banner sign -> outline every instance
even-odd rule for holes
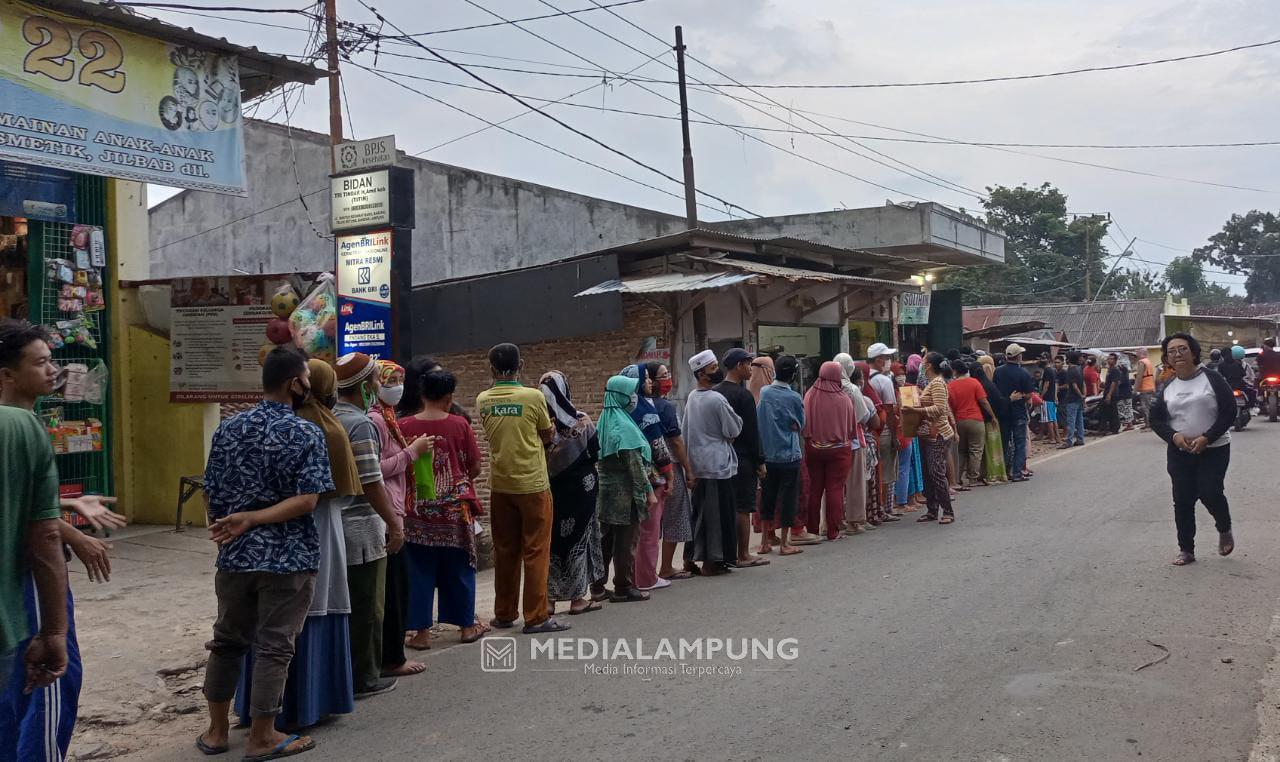
[[[391,197],[388,169],[331,178],[331,231],[383,226],[391,224]]]
[[[72,171],[199,190],[245,195],[244,156],[237,57],[181,45],[8,0],[0,5],[0,158]]]
[[[362,234],[337,236],[338,356],[353,352],[362,352],[376,359],[391,359],[393,354],[392,341],[391,288],[392,230],[381,230]]]
[[[0,215],[21,217],[56,222],[74,222],[76,218],[74,176],[64,171],[25,164],[0,161]]]
[[[900,295],[899,314],[899,325],[927,325],[929,321],[931,294],[927,292],[905,292]]]
[[[264,330],[272,317],[270,298],[276,289],[289,281],[280,277],[206,277],[174,280],[171,294],[171,365],[170,402],[239,402],[256,401],[262,398],[260,352],[270,347]]]
[[[336,173],[344,173],[360,170],[394,165],[396,160],[396,144],[394,135],[380,137],[359,141],[344,142],[332,147],[334,165]]]

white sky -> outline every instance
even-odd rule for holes
[[[1280,38],[1280,17],[1272,0],[1220,0],[1216,2],[985,0],[895,3],[822,0],[649,0],[615,11],[666,40],[681,23],[690,53],[742,82],[827,84],[971,78],[1052,71],[1183,55]],[[1186,143],[1280,139],[1280,50],[1280,45],[1195,61],[1024,82],[898,89],[729,91],[750,98],[770,97],[795,108],[962,140],[1046,143]],[[1160,174],[1256,188],[1267,192],[1235,190],[1114,172],[977,147],[864,141],[866,145],[968,188],[1052,182],[1068,195],[1073,212],[1110,212],[1124,233],[1137,237],[1136,256],[1162,264],[1180,253],[1146,241],[1187,250],[1204,243],[1232,213],[1278,208],[1280,146],[1162,150],[1026,149],[1037,153]],[[974,211],[978,201],[853,155],[839,146],[868,153],[837,138],[834,146],[807,135],[752,133],[787,149],[893,189],[889,192],[783,153],[715,125],[693,125],[693,144],[699,188],[764,215],[876,205],[914,195]],[[423,154],[426,158],[678,214],[683,201],[616,178],[495,129]],[[365,138],[395,132],[399,148],[413,154],[482,127],[482,123],[346,65],[347,137]],[[590,65],[517,28],[506,26],[419,38],[456,61],[575,73]],[[576,127],[678,178],[682,172],[678,122],[551,105],[547,110]],[[530,22],[524,26],[616,73],[631,70],[664,46],[602,10],[576,16],[645,52],[637,53],[567,17]],[[678,195],[681,187],[613,155],[534,113],[510,122],[508,128]],[[380,0],[372,5],[410,34],[496,20],[464,0]],[[146,13],[271,52],[300,56],[309,37],[302,32],[148,9]],[[717,94],[690,92],[691,107],[725,123],[820,129],[776,108],[781,122]],[[593,87],[572,102],[674,116],[677,107],[631,82]],[[555,99],[600,81],[476,69],[481,76],[513,92]],[[421,82],[410,85],[495,122],[525,110],[503,96]],[[291,111],[293,125],[327,132],[327,88],[320,83]],[[381,55],[377,68],[479,85],[449,66]],[[510,19],[554,12],[540,0],[474,0]],[[910,137],[898,133],[817,116],[833,131],[863,136]],[[307,20],[294,15],[238,14],[244,20],[305,28]],[[636,72],[659,80],[675,79],[670,53]],[[338,0],[339,16],[359,23],[374,20],[358,0]],[[715,83],[723,79],[691,61],[689,76]],[[298,7],[296,0],[259,0],[254,7]],[[587,0],[546,0],[562,9],[589,7]],[[389,44],[383,50],[427,57],[421,49]],[[1239,285],[1244,277],[1209,273],[1214,281]],[[674,85],[644,85],[675,99]],[[542,63],[507,62],[477,55],[518,57]],[[276,110],[278,98],[258,111],[261,118]],[[355,59],[373,67],[371,50]],[[724,218],[702,209],[704,219]]]

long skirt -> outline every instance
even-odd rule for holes
[[[867,490],[863,487],[866,483],[863,448],[852,450],[852,464],[846,484],[845,495],[844,520],[849,523],[864,523],[867,519]]]
[[[692,518],[693,540],[684,544],[684,560],[689,561],[726,563],[736,561],[737,555],[736,511],[733,479],[714,479],[700,478],[696,483],[692,498]]]
[[[940,512],[947,517],[953,515],[947,471],[947,459],[949,448],[949,441],[938,438],[922,440],[923,455],[925,462],[925,490],[928,514],[937,517]]]
[[[471,564],[469,551],[457,548],[427,546],[414,543],[405,543],[404,552],[411,579],[405,625],[407,630],[420,630],[430,628],[436,621],[463,627],[475,625],[476,571]],[[433,617],[438,600],[438,617]]]
[[[548,596],[551,601],[566,601],[584,597],[591,582],[605,573],[605,566],[602,558],[597,508],[598,478],[594,463],[582,460],[557,475],[551,482],[553,505],[553,520],[548,581]]]
[[[348,614],[309,615],[295,642],[295,652],[289,667],[282,703],[282,708],[275,721],[276,730],[314,726],[327,716],[354,712],[354,687],[350,649]],[[250,721],[248,700],[252,692],[253,652],[251,648],[245,655],[235,699],[235,711],[239,714],[241,725],[248,725]]]
[[[1005,482],[1007,478],[1004,456],[1004,448],[999,423],[988,420],[985,424],[985,447],[982,461],[983,475],[988,482]]]
[[[661,529],[663,541],[676,543],[693,541],[691,517],[691,496],[685,482],[685,472],[680,464],[676,463],[673,469],[662,515]]]
[[[39,762],[61,762],[65,757],[76,721],[78,701],[83,677],[83,667],[76,637],[72,593],[67,589],[67,647],[68,665],[66,673],[49,686],[26,694],[23,656],[30,639],[21,642],[14,653],[14,666],[7,685],[0,685],[0,759]],[[38,603],[34,579],[28,574],[24,587],[24,602],[29,629],[33,632],[39,630]]]
[[[910,446],[912,461],[912,466],[910,482],[910,495],[918,495],[923,494],[924,488],[924,479],[921,446],[919,438],[912,438]]]

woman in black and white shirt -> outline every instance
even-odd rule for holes
[[[1165,338],[1162,344],[1165,364],[1173,369],[1175,376],[1160,388],[1151,409],[1151,428],[1168,443],[1167,468],[1172,484],[1179,552],[1172,563],[1181,566],[1194,562],[1195,508],[1197,500],[1203,502],[1213,517],[1219,534],[1219,554],[1225,556],[1234,550],[1231,520],[1223,485],[1230,458],[1230,428],[1236,416],[1236,407],[1231,387],[1218,372],[1200,366],[1200,343],[1187,333],[1175,333]]]

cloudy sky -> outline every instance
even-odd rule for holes
[[[1124,70],[1017,82],[912,88],[722,90],[696,86],[689,96],[695,119],[782,130],[778,133],[695,123],[692,134],[699,189],[760,215],[868,206],[917,197],[971,210],[981,208],[972,193],[991,185],[1054,183],[1068,195],[1072,212],[1110,212],[1116,239],[1135,238],[1136,265],[1150,269],[1204,242],[1232,213],[1280,207],[1280,146],[1135,150],[1016,148],[1020,153],[963,145],[888,141],[920,136],[979,142],[1071,144],[1213,143],[1280,140],[1280,44],[1199,60]],[[935,81],[1039,73],[1181,56],[1280,38],[1280,19],[1271,0],[1205,0],[1201,2],[999,0],[884,2],[822,0],[647,0],[613,9],[636,26],[604,11],[497,27],[422,36],[417,39],[457,62],[580,76],[555,76],[476,68],[475,73],[513,93],[547,99],[574,98],[546,109],[568,124],[670,176],[681,176],[679,122],[608,111],[604,108],[675,117],[674,59],[666,42],[681,23],[690,55],[704,63],[689,62],[690,83],[831,84]],[[347,137],[365,138],[395,132],[400,149],[440,161],[678,214],[683,211],[679,185],[606,150],[535,113],[505,123],[509,130],[660,189],[649,189],[494,128],[451,142],[485,126],[484,122],[346,64]],[[486,8],[510,20],[592,5],[587,0],[380,0],[374,4],[389,22],[412,34],[496,21]],[[245,22],[148,9],[148,14],[272,52],[299,56],[308,51],[307,18],[286,14],[222,14]],[[372,48],[353,56],[355,63],[387,72],[483,86],[411,44],[382,43],[376,62]],[[405,84],[479,117],[500,122],[527,110],[506,96],[400,77]],[[292,125],[327,132],[327,89],[319,84],[289,100]],[[340,17],[358,23],[379,24],[359,0],[337,0]],[[278,97],[261,104],[256,116],[284,120]],[[724,219],[724,205],[705,197],[704,219]],[[253,7],[297,8],[294,0],[259,0]],[[630,83],[601,71],[661,80]],[[1210,273],[1215,281],[1237,285],[1243,277]],[[856,137],[813,137],[804,131]],[[1055,159],[1121,168],[1122,172]]]

